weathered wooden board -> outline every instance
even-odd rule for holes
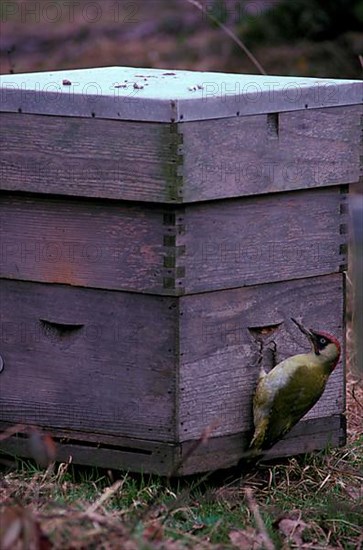
[[[345,417],[341,415],[334,415],[328,419],[320,418],[305,420],[296,425],[286,437],[275,445],[265,456],[267,460],[272,458],[296,455],[323,449],[330,446],[334,447],[344,445],[346,440],[345,429]],[[188,475],[196,472],[211,471],[236,466],[241,459],[241,467],[243,467],[243,454],[249,442],[249,436],[248,432],[218,437],[210,437],[207,441],[196,448],[182,465],[179,471],[179,475]],[[188,441],[181,444],[182,456],[185,457],[190,450],[191,446],[195,446],[194,442]]]
[[[340,271],[346,262],[344,243],[346,242],[346,193],[341,193],[339,187],[327,188],[195,204],[184,207],[160,207],[131,203],[12,194],[3,193],[0,208],[0,220],[2,232],[0,275],[5,278],[169,295],[187,294],[326,274]]]
[[[342,343],[344,331],[343,322],[344,274],[335,274],[326,276],[247,287],[182,297],[180,307],[180,354],[179,403],[179,441],[198,439],[206,427],[216,425],[213,435],[218,436],[249,431],[252,427],[252,399],[259,371],[258,358],[258,348],[255,338],[264,327],[275,327],[270,336],[277,344],[277,361],[297,353],[302,353],[310,348],[307,339],[297,330],[290,317],[301,319],[307,326],[317,329],[323,329],[336,335]],[[344,375],[344,357],[330,378],[323,396],[305,418],[311,419],[320,417],[325,418],[344,412],[345,404]]]
[[[175,441],[176,363],[177,319],[174,312],[174,300],[169,298],[75,288],[14,281],[1,281],[1,353],[5,366],[1,373],[0,416],[2,421],[31,424],[71,430],[158,441]]]
[[[178,151],[180,139],[174,125],[153,123],[91,119],[72,117],[43,116],[8,113],[0,113],[1,132],[0,137],[0,168],[2,175],[2,189],[9,190],[67,195],[144,201],[179,202],[177,167],[180,161]]]
[[[65,461],[70,452],[76,462],[169,474],[180,460],[178,443],[182,443],[180,451],[183,455],[208,426],[216,427],[206,446],[200,446],[179,472],[185,474],[234,465],[243,455],[252,430],[252,398],[258,374],[258,349],[255,339],[266,328],[273,327],[269,335],[277,344],[278,360],[308,348],[308,343],[291,322],[290,315],[302,319],[306,325],[331,331],[342,341],[343,317],[344,274],[334,274],[325,276],[180,297],[178,299],[130,293],[94,290],[16,281],[3,281],[1,289],[1,351],[5,367],[1,374],[0,415],[2,422],[33,424],[44,428],[62,441],[59,459]],[[272,454],[279,455],[301,452],[340,442],[345,430],[336,428],[331,419],[344,413],[344,358],[331,377],[324,395],[305,418],[320,424],[301,422],[287,440],[274,449]],[[20,438],[5,445],[5,449],[28,454]]]
[[[187,202],[291,190],[358,182],[360,173],[360,117],[363,112],[362,104],[345,107],[338,107],[229,118],[224,120],[212,120],[186,123],[179,128],[183,138],[183,201]]]
[[[173,203],[184,203],[214,199],[351,183],[358,181],[360,166],[360,117],[362,105],[245,116],[222,119],[166,124],[24,114],[1,113],[0,167],[2,174],[2,188],[6,190],[104,198]]]
[[[258,196],[242,199],[203,203],[185,209],[184,233],[176,240],[178,244],[185,247],[185,254],[179,256],[177,264],[186,270],[183,283],[185,294],[277,281],[286,280],[338,272],[346,262],[344,243],[346,243],[346,194],[340,192],[339,186],[330,188]]]
[[[51,435],[56,444],[56,461],[61,462],[71,461],[77,464],[84,464],[102,467],[154,473],[161,475],[169,475],[173,470],[175,461],[179,458],[180,452],[178,445],[148,440],[139,440],[131,438],[123,438],[102,434],[97,434],[73,431],[64,432],[64,431],[45,426],[43,432]],[[0,452],[6,453],[15,456],[30,457],[34,458],[27,434],[22,432],[0,443]],[[12,425],[0,422],[0,431]]]
[[[142,208],[140,205],[90,200],[58,199],[54,197],[11,195],[4,194],[0,204],[2,235],[2,260],[1,277],[111,289],[128,289],[143,292],[163,292],[163,277],[167,274],[163,264],[163,240],[169,229],[163,222],[163,211],[159,208]]]

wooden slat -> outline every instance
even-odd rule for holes
[[[359,119],[363,108],[359,105],[268,114],[172,124],[166,124],[7,113],[0,113],[1,140],[0,168],[2,172],[2,189],[9,190],[155,202],[182,203],[315,187],[358,181],[360,166],[360,136]]]
[[[256,115],[217,120],[190,122],[182,125],[182,131],[184,144],[183,185],[183,198],[184,202],[205,200],[324,186],[341,183],[353,183],[358,181],[360,168],[360,116],[363,110],[361,105],[278,113],[274,121],[273,115]]]
[[[341,194],[338,186],[324,189],[318,189],[289,193],[282,193],[195,205],[185,209],[184,231],[177,241],[178,245],[186,247],[184,255],[179,257],[178,264],[185,268],[184,286],[186,294],[190,293],[314,276],[337,272],[346,261],[344,251],[341,245],[346,242],[347,236],[342,225],[347,221],[341,206],[346,200],[346,194]]]
[[[57,443],[57,449],[56,462],[68,462],[70,459],[73,463],[120,470],[129,470],[144,473],[152,473],[160,475],[168,475],[173,469],[175,450],[175,446],[169,445],[165,443],[153,445],[153,450],[150,454],[142,452],[138,452],[138,449],[126,451],[104,447],[101,445],[97,448],[85,445],[80,445],[76,442],[70,443],[65,442],[61,443]],[[27,439],[23,438],[13,437],[1,443],[0,451],[12,456],[33,458]]]
[[[343,274],[336,274],[321,277],[262,285],[183,297],[180,304],[181,326],[180,354],[181,358],[179,388],[179,437],[181,441],[198,438],[205,427],[218,424],[213,436],[240,433],[252,429],[252,399],[258,376],[258,347],[249,328],[278,326],[271,336],[277,344],[277,360],[281,361],[289,356],[309,350],[307,339],[297,330],[290,317],[301,319],[310,327],[325,330],[337,336],[339,340],[343,341]],[[345,406],[344,383],[344,356],[330,378],[323,396],[305,418],[329,417],[343,412]]]
[[[301,422],[293,428],[289,435],[279,442],[265,455],[265,459],[296,455],[323,449],[330,446],[334,447],[344,445],[345,441],[345,420],[343,415],[334,415],[328,419],[322,418],[312,419]],[[243,454],[248,444],[249,436],[248,432],[235,434],[209,439],[192,453],[182,466],[179,473],[183,475],[188,475],[193,473],[227,468],[235,466],[241,461],[241,467],[243,467]],[[186,455],[194,442],[187,441],[182,444],[182,456]]]
[[[187,294],[326,274],[340,271],[346,262],[344,244],[347,238],[345,209],[346,195],[337,187],[189,205],[185,207],[160,207],[131,203],[10,194],[3,194],[0,206],[0,220],[2,231],[0,270],[1,277],[51,283],[169,295]]]
[[[163,214],[160,208],[154,208],[115,202],[99,202],[87,200],[59,199],[52,197],[38,197],[14,195],[4,195],[1,202],[2,252],[1,276],[8,278],[74,285],[78,286],[114,289],[138,290],[142,292],[163,292],[163,238],[168,229],[163,225]]]
[[[42,116],[6,113],[0,113],[1,132],[0,137],[0,168],[2,175],[2,189],[9,190],[103,198],[145,201],[178,202],[178,185],[177,166],[179,161],[178,146],[180,139],[177,133],[172,131],[175,126],[168,124],[91,119],[72,117]]]
[[[111,434],[116,437],[129,437],[159,441],[175,442],[176,322],[172,299],[134,294],[99,291],[16,281],[1,281],[1,352],[5,367],[1,375],[1,420],[13,423],[23,423],[84,432]]]

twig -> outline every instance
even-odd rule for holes
[[[208,17],[212,21],[224,31],[242,50],[248,57],[256,67],[262,75],[267,75],[267,74],[263,67],[252,53],[242,41],[225,25],[220,21],[212,14],[207,11],[202,4],[196,0],[185,0],[194,6]]]
[[[363,70],[363,57],[362,55],[358,55],[359,60],[362,68]]]
[[[102,494],[92,505],[88,507],[86,511],[86,515],[89,516],[92,514],[101,506],[115,494],[118,490],[122,488],[125,482],[127,475],[121,480],[119,480],[109,487],[106,488]]]
[[[15,64],[13,60],[12,56],[15,51],[15,45],[12,45],[7,51],[9,67],[9,72],[10,74],[14,74],[15,72]]]
[[[361,409],[363,409],[363,406],[357,398],[355,394],[357,384],[354,384],[352,387],[351,394],[354,400]]]
[[[245,487],[245,493],[247,504],[254,517],[257,527],[263,539],[263,543],[266,549],[267,550],[275,550],[275,547],[269,536],[265,525],[262,518],[256,501],[254,498],[252,489],[249,487]]]
[[[177,463],[172,470],[169,475],[169,479],[176,476],[178,474],[179,470],[188,460],[191,455],[194,454],[197,449],[209,439],[213,431],[220,425],[220,421],[214,421],[208,426],[203,430],[198,440],[195,440],[189,449],[181,459]]]

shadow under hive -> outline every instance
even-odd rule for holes
[[[252,424],[252,398],[258,375],[256,338],[274,338],[279,360],[306,349],[306,342],[288,319],[293,316],[344,339],[344,276],[347,247],[347,187],[359,181],[361,165],[362,83],[357,82],[112,67],[99,69],[11,75],[1,77],[1,224],[2,232],[1,285],[1,352],[2,358],[0,416],[2,428],[18,423],[42,427],[59,442],[57,459],[102,466],[150,472],[187,474],[235,465],[248,445]],[[270,456],[282,456],[344,443],[345,437],[344,356],[329,381],[323,397],[290,434],[270,451]],[[27,456],[27,438],[17,435],[2,443],[4,451]],[[182,462],[206,427],[214,427],[209,439]]]

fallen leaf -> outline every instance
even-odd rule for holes
[[[150,522],[144,530],[143,535],[144,538],[149,541],[158,541],[158,542],[162,541],[162,540],[164,536],[164,530],[163,526],[159,521],[155,520],[151,522]]]
[[[247,528],[246,530],[235,530],[230,532],[229,535],[230,540],[233,546],[239,550],[264,550],[264,539],[262,535],[258,533],[255,529],[251,528]]]
[[[303,533],[308,526],[308,525],[299,518],[298,519],[294,519],[287,517],[283,517],[278,523],[278,528],[282,535],[287,538],[297,546],[300,547],[303,545],[303,539],[302,537]]]
[[[50,550],[51,545],[49,540],[42,531],[39,523],[31,512],[20,505],[13,505],[11,504],[3,507],[0,511],[0,524],[1,528],[0,535],[0,548],[3,550],[22,550],[26,549],[43,550]]]

